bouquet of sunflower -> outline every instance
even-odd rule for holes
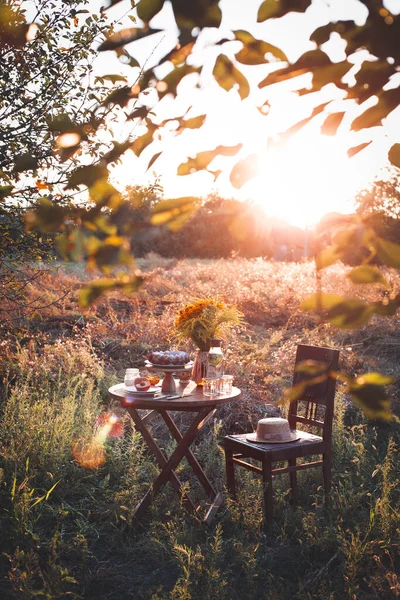
[[[196,299],[179,310],[175,322],[175,329],[177,337],[182,340],[192,340],[197,347],[202,351],[208,351],[210,346],[210,340],[213,338],[225,338],[228,330],[237,325],[243,324],[243,314],[235,307],[230,307],[218,299],[212,298],[205,298],[203,299]]]

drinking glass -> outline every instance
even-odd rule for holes
[[[219,384],[217,379],[204,378],[202,379],[203,389],[203,395],[205,396],[212,397],[219,394]]]
[[[226,374],[221,377],[219,381],[219,391],[221,394],[228,395],[232,393],[233,376],[231,375]]]

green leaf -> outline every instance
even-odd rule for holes
[[[389,161],[395,166],[399,168],[400,168],[400,144],[396,142],[390,149],[388,155]]]
[[[227,91],[231,90],[233,88],[237,88],[240,96],[242,100],[248,96],[250,92],[249,84],[246,78],[232,63],[227,56],[220,54],[217,59],[213,70],[213,74],[218,84]]]
[[[332,294],[324,293],[319,294],[314,294],[301,302],[301,308],[304,310],[310,310],[314,311],[319,310],[328,310],[333,307],[342,302],[343,298],[339,296]]]
[[[375,245],[378,257],[385,264],[392,267],[396,268],[400,268],[400,245],[389,241],[379,237],[377,237],[376,240]]]
[[[153,142],[153,134],[157,127],[148,120],[147,126],[148,124],[148,131],[144,134],[135,139],[131,146],[131,150],[132,149],[136,156],[140,156],[143,150]]]
[[[400,305],[400,294],[399,294],[393,298],[384,297],[382,301],[373,303],[374,312],[381,315],[386,316],[391,316],[395,315]]]
[[[219,155],[230,156],[234,156],[241,148],[243,144],[238,144],[238,145],[229,147],[220,145],[213,150],[200,152],[193,158],[189,158],[186,162],[179,165],[177,173],[180,176],[191,174],[201,170],[205,169],[214,158]]]
[[[400,88],[384,91],[378,98],[378,103],[374,106],[368,109],[356,118],[352,123],[351,130],[356,131],[367,128],[377,126],[382,124],[382,119],[387,117],[387,115],[395,109],[400,103]]]
[[[199,199],[194,197],[184,197],[182,198],[165,200],[160,202],[155,206],[151,219],[151,224],[155,226],[166,225],[173,231],[179,230],[198,209],[199,205]]]
[[[25,217],[25,221],[27,230],[39,229],[44,232],[53,232],[60,228],[65,218],[65,210],[47,198],[41,198],[38,203],[36,208],[33,210],[28,212]]]
[[[329,266],[333,264],[341,258],[341,254],[338,250],[336,245],[332,245],[325,248],[318,253],[316,257],[316,267],[318,271]]]
[[[121,279],[117,279],[109,280],[109,279],[92,282],[81,289],[78,296],[79,303],[83,308],[87,307],[104,294],[113,290],[121,290],[127,293],[135,292],[143,282],[143,278],[135,276],[131,277],[125,277]]]
[[[14,169],[16,173],[23,172],[29,170],[36,170],[38,166],[38,159],[35,157],[27,153],[26,153],[16,157],[15,162]]]
[[[9,196],[14,188],[15,187],[11,185],[7,185],[5,186],[0,186],[0,201],[4,200],[7,196]]]
[[[97,238],[93,238],[94,243],[91,248],[89,243],[88,269],[98,268],[103,272],[107,274],[111,272],[112,268],[118,265],[129,265],[133,263],[133,257],[129,250],[129,246],[125,239],[119,236],[112,235],[106,238],[104,241],[100,242]]]
[[[336,134],[338,129],[344,118],[345,112],[336,112],[338,113],[333,113],[329,115],[324,122],[321,127],[321,134],[332,136]]]
[[[308,298],[301,303],[301,308],[305,310],[311,310],[316,311],[321,310],[326,312],[329,322],[333,325],[343,329],[347,329],[359,327],[368,321],[374,311],[374,307],[367,304],[363,301],[356,298],[344,298],[331,294],[315,294]]]
[[[108,175],[108,171],[106,167],[101,166],[97,165],[93,165],[89,166],[84,166],[79,168],[72,172],[68,180],[67,189],[77,189],[81,185],[90,186],[94,184],[97,180],[103,179],[107,179]]]
[[[235,37],[244,44],[243,48],[234,56],[241,64],[252,65],[264,64],[270,62],[265,57],[266,54],[271,54],[276,58],[283,61],[287,61],[287,58],[284,52],[277,47],[264,41],[256,39],[247,31],[239,30],[234,31]]]
[[[257,159],[258,161],[257,154],[252,154],[246,158],[239,161],[233,168],[230,175],[230,181],[232,185],[236,188],[240,188],[249,180],[258,174]]]
[[[218,4],[219,0],[203,0],[199,1],[177,0],[171,0],[177,25],[181,29],[192,29],[195,27],[219,27],[221,23],[222,14]]]
[[[376,267],[368,265],[361,265],[351,270],[347,275],[347,276],[352,282],[357,284],[378,283],[382,284],[386,286],[388,285],[380,270]]]
[[[349,380],[347,384],[348,390],[353,400],[363,411],[368,419],[389,420],[393,418],[390,408],[391,403],[384,387],[393,382],[393,378],[385,376],[379,373],[367,373],[359,376],[355,379]]]
[[[149,22],[162,8],[164,4],[164,0],[141,0],[137,8],[137,13],[139,18],[145,22]]]
[[[311,3],[311,0],[264,0],[259,7],[257,18],[257,22],[263,22],[270,18],[277,18],[283,16],[291,11],[300,12],[304,12]]]
[[[103,42],[102,42],[98,48],[98,52],[113,50],[120,47],[128,44],[135,40],[150,36],[163,30],[147,28],[149,29],[131,28],[126,28],[115,33],[110,36]]]
[[[184,77],[190,74],[199,72],[200,68],[185,64],[182,66],[176,67],[162,80],[157,83],[156,88],[160,97],[161,98],[170,93],[176,96],[177,92],[177,87]]]
[[[127,83],[127,78],[124,76],[117,74],[107,74],[109,75],[104,75],[103,74],[102,79],[110,81],[113,83],[119,82],[120,81],[126,83]]]

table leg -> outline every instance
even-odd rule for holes
[[[182,437],[177,446],[155,481],[152,486],[145,495],[140,503],[136,507],[134,515],[138,519],[150,505],[153,499],[159,491],[167,482],[171,478],[171,474],[181,461],[185,455],[186,450],[191,444],[202,427],[205,419],[209,413],[209,408],[206,408],[199,411],[188,429]]]
[[[207,494],[211,498],[215,498],[217,495],[210,482],[206,476],[201,466],[193,454],[189,447],[184,450],[184,454],[198,479]],[[167,411],[160,411],[160,412],[172,435],[179,444],[183,437],[182,435],[172,418]],[[216,410],[214,407],[209,412],[213,414]],[[206,418],[210,418],[208,414]]]
[[[148,430],[147,430],[143,421],[135,409],[131,407],[126,407],[136,427],[142,435],[147,445],[152,451],[157,461],[160,468],[164,469],[167,463],[167,459]],[[183,486],[173,470],[171,471],[168,478],[175,489],[181,494],[184,505],[191,512],[196,512],[196,508],[189,497],[183,489]],[[135,510],[135,515],[143,502],[144,498],[137,506]],[[146,504],[146,509],[151,503],[152,498],[150,496],[149,500]],[[145,499],[148,496],[149,492],[145,495]]]

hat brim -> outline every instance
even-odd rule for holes
[[[266,444],[278,444],[289,443],[297,440],[300,439],[300,436],[296,430],[295,431],[291,431],[290,434],[289,438],[288,438],[284,440],[269,440],[261,439],[257,438],[257,434],[256,432],[252,433],[246,435],[246,440],[252,442]]]

